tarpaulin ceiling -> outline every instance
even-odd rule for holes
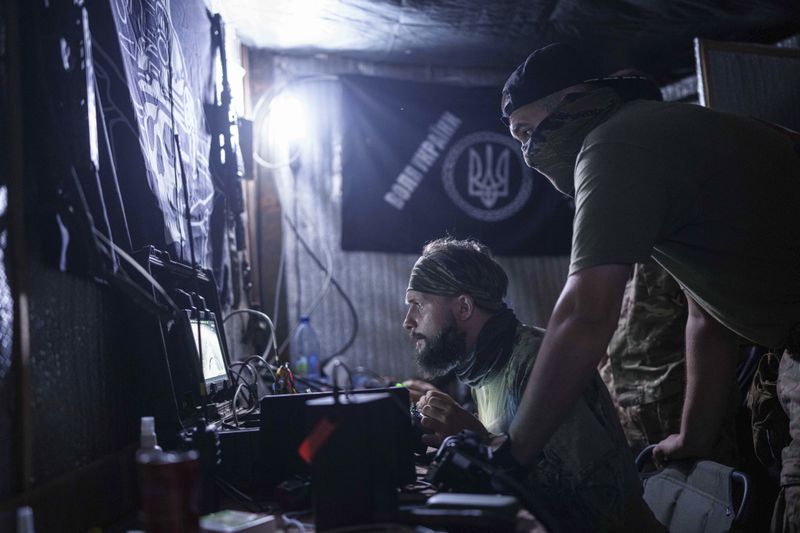
[[[288,53],[332,53],[376,61],[476,67],[506,68],[518,64],[533,48],[558,40],[581,45],[596,52],[610,66],[635,65],[666,81],[693,72],[692,41],[693,37],[756,42],[774,42],[800,31],[800,1],[791,0],[493,0],[227,0],[219,6],[246,45]]]

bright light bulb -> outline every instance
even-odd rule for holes
[[[269,121],[271,134],[276,138],[291,142],[303,138],[306,134],[306,117],[305,110],[299,100],[290,94],[280,93],[272,102],[270,106]]]

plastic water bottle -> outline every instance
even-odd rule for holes
[[[319,359],[320,344],[318,336],[310,324],[309,317],[304,316],[300,318],[300,323],[292,339],[290,354],[292,362],[292,367],[296,373],[302,377],[306,377],[317,380],[320,376]]]
[[[33,512],[32,508],[28,506],[17,508],[17,533],[35,533],[34,527]]]

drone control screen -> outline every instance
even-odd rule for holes
[[[215,321],[211,320],[192,319],[192,331],[201,360],[204,378],[206,382],[216,381],[227,376],[221,341],[218,334]]]

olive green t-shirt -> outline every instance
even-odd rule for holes
[[[772,347],[783,342],[794,325],[800,323],[800,137],[762,122],[693,105],[644,101],[629,102],[587,136],[575,165],[576,206],[570,274],[587,267],[605,264],[645,262],[651,256],[672,274],[697,303],[728,328],[758,344]]]

